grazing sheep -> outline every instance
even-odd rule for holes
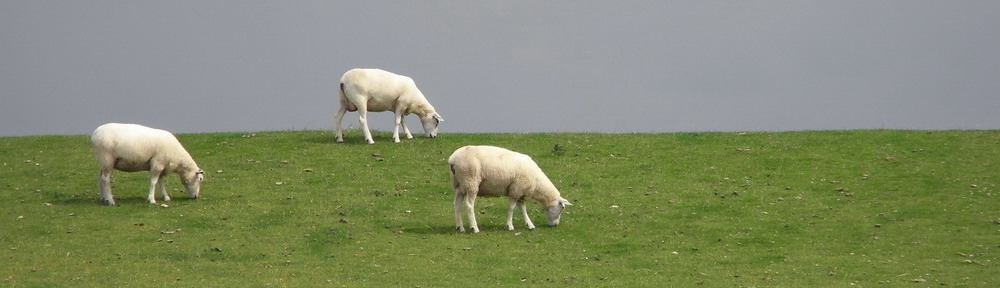
[[[148,197],[148,202],[152,204],[156,203],[154,195],[158,182],[165,202],[171,200],[165,188],[164,178],[171,172],[178,174],[182,182],[189,193],[189,198],[196,199],[200,194],[200,184],[203,180],[203,172],[197,165],[190,155],[170,132],[134,124],[109,123],[100,126],[94,131],[91,137],[94,155],[100,166],[99,183],[98,187],[101,194],[101,200],[108,205],[115,205],[111,189],[111,174],[113,169],[126,172],[149,171],[150,175],[150,185]]]
[[[394,142],[400,142],[399,133],[400,126],[402,126],[407,138],[413,138],[402,117],[412,113],[420,117],[426,136],[432,138],[436,137],[439,124],[444,120],[419,90],[411,78],[378,69],[351,69],[342,76],[340,87],[340,107],[336,115],[336,142],[343,142],[342,119],[346,112],[358,111],[359,119],[365,139],[369,144],[374,144],[367,122],[367,112],[393,111],[395,115],[395,123],[393,137]]]
[[[475,216],[474,205],[477,196],[492,197],[505,196],[509,198],[509,207],[506,224],[508,230],[514,230],[512,219],[515,208],[519,207],[529,230],[536,229],[528,216],[524,201],[532,198],[544,206],[550,227],[559,224],[561,211],[572,203],[561,197],[557,189],[543,172],[529,156],[502,148],[491,146],[466,146],[456,150],[449,158],[452,186],[455,190],[454,211],[457,231],[465,232],[461,215],[462,205],[465,209],[473,232],[478,234],[479,230]]]

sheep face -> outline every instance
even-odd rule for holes
[[[443,122],[443,119],[438,113],[435,113],[422,117],[421,118],[422,125],[424,129],[426,136],[430,138],[435,138],[438,133],[438,128],[441,122]]]
[[[567,199],[560,198],[555,205],[546,208],[546,212],[548,221],[548,225],[553,227],[559,225],[560,221],[561,213],[566,206],[572,205]]]
[[[182,179],[186,189],[189,194],[189,198],[196,199],[200,197],[200,185],[204,178],[204,171],[200,170],[190,172],[186,173],[188,175],[183,175]]]

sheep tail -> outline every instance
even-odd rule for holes
[[[342,81],[340,84],[340,95],[342,105],[346,105],[346,108],[348,112],[354,112],[358,110],[358,107],[354,104],[347,100],[345,90],[345,85]]]

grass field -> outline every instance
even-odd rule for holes
[[[150,286],[309,287],[338,286],[441,287],[502,286],[717,287],[997,287],[1000,283],[1000,140],[1000,131],[890,131],[882,130],[761,133],[565,134],[443,134],[434,140],[421,137],[395,144],[385,132],[376,133],[376,145],[363,144],[359,131],[349,131],[346,143],[334,143],[330,131],[300,131],[177,135],[207,174],[200,200],[189,200],[174,174],[166,185],[174,199],[165,206],[145,204],[147,173],[115,173],[114,190],[119,206],[100,206],[96,189],[97,164],[92,158],[88,136],[0,137],[0,261],[0,287],[133,287]],[[529,204],[531,217],[540,228],[529,232],[517,216],[515,232],[505,231],[506,200],[480,197],[477,207],[482,234],[455,233],[446,159],[455,149],[467,144],[492,144],[531,155],[574,205],[567,208],[559,227],[549,228],[537,202]]]

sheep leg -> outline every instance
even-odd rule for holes
[[[513,214],[515,209],[518,205],[518,201],[514,199],[509,199],[509,206],[506,224],[508,231],[512,231],[514,230],[513,221]]]
[[[155,197],[155,193],[156,187],[159,177],[153,175],[150,179],[150,187],[147,199],[150,204],[155,204],[156,202]]]
[[[98,187],[101,194],[101,201],[108,205],[116,205],[111,191],[111,175],[112,169],[109,167],[102,167],[98,179]]]
[[[520,206],[523,216],[524,219],[529,230],[535,230],[535,226],[529,217],[526,208],[525,203],[522,201],[518,201],[518,206]]]
[[[337,142],[343,142],[343,136],[342,123],[343,117],[347,111],[347,105],[345,101],[341,101],[341,105],[336,114],[335,119],[335,129],[336,127],[335,140]]]
[[[468,215],[470,227],[473,233],[478,233],[480,232],[476,218],[474,206],[476,198],[476,194],[471,193],[467,193],[465,196],[464,202],[467,215]]]
[[[374,141],[370,132],[367,119],[367,107],[359,107],[358,112],[359,116],[359,120],[364,136],[365,140],[370,144],[374,144]],[[364,104],[361,105],[364,106]]]
[[[454,203],[454,212],[456,224],[456,231],[461,232],[465,232],[462,216],[461,214],[462,206],[464,202],[464,195],[456,188]]]
[[[163,181],[159,181],[162,177],[162,169],[152,168],[150,171],[150,186],[148,195],[147,199],[150,204],[156,204],[155,195],[156,187],[158,183]],[[153,165],[155,168],[156,162],[150,165]]]
[[[398,112],[395,114],[393,140],[396,144],[400,142],[399,134],[400,126],[402,126],[402,114]]]
[[[158,180],[162,196],[163,196],[163,201],[171,201],[171,200],[165,187],[165,178],[166,174],[160,176]]]
[[[402,127],[407,139],[413,139],[413,137],[410,131],[405,123],[405,117],[401,116],[400,119],[400,123]]]

